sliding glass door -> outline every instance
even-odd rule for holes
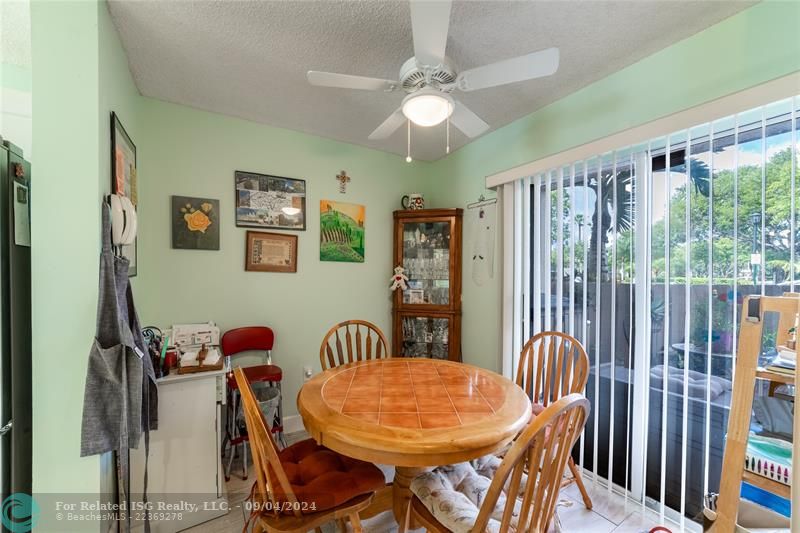
[[[562,167],[525,179],[520,221],[522,228],[522,338],[543,330],[567,331],[584,343],[592,366],[586,394],[593,406],[583,438],[573,453],[582,466],[599,480],[609,480],[647,505],[686,520],[699,516],[704,494],[718,489],[731,394],[736,341],[743,297],[752,294],[776,295],[795,290],[800,282],[798,238],[798,97],[780,102]],[[765,339],[765,356],[775,349],[774,340]]]

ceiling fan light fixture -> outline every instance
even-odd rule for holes
[[[409,95],[403,100],[402,107],[402,112],[410,121],[419,126],[425,127],[429,127],[437,125],[449,118],[454,109],[454,101],[450,95],[434,89],[423,89]]]

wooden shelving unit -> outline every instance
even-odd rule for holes
[[[393,295],[393,321],[392,356],[423,357],[461,361],[461,288],[462,266],[462,209],[446,209],[403,210],[394,212],[394,245],[393,266],[402,265],[406,270],[408,289],[395,291]]]
[[[795,376],[792,376],[770,371],[762,368],[759,368],[756,372],[756,378],[763,379],[775,383],[794,385],[795,381]]]
[[[765,313],[779,313],[776,337],[776,345],[785,344],[800,308],[800,299],[797,294],[787,294],[783,296],[746,297],[742,306],[742,318],[737,351],[736,368],[721,479],[716,518],[710,532],[729,533],[735,531],[740,498],[741,482],[743,481],[784,498],[791,499],[793,509],[800,509],[800,495],[789,486],[745,470],[745,456],[747,448],[756,380],[760,379],[771,382],[770,391],[777,384],[794,384],[796,390],[800,390],[798,377],[774,372],[757,366],[763,338],[763,324]],[[800,442],[800,410],[795,409],[794,442]],[[800,468],[795,466],[792,471],[792,486],[800,487]],[[758,299],[759,316],[748,316],[752,299]],[[792,531],[800,531],[800,522],[795,516],[799,513],[792,513]]]
[[[787,499],[791,498],[791,490],[789,486],[746,470],[743,470],[742,480],[752,485]]]

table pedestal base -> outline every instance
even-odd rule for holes
[[[403,531],[403,525],[406,518],[406,513],[411,500],[412,494],[410,490],[410,483],[414,478],[431,469],[423,467],[406,467],[396,466],[393,486],[393,501],[392,506],[394,515],[397,522],[400,527],[400,531]],[[419,526],[413,521],[409,524],[408,529],[417,529]]]

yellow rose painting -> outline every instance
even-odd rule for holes
[[[205,232],[207,228],[211,225],[211,220],[204,212],[200,211],[193,211],[195,212],[183,214],[187,226],[190,231],[196,231]]]
[[[220,244],[219,215],[219,200],[178,196],[172,196],[172,240],[173,248],[180,249],[209,250],[219,250]]]

